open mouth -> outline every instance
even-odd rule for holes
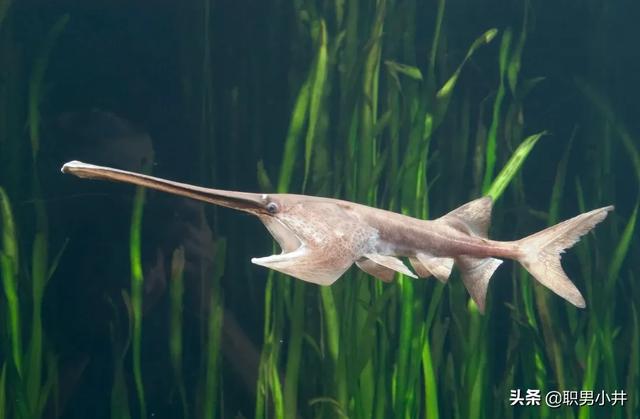
[[[334,243],[322,247],[308,243],[303,239],[281,219],[272,216],[258,215],[261,220],[282,249],[282,253],[260,258],[252,258],[250,262],[277,271],[286,275],[308,282],[320,285],[332,285],[354,262],[353,256],[334,247],[339,245]]]
[[[269,267],[274,264],[293,257],[299,257],[306,249],[302,240],[279,220],[271,216],[258,216],[269,232],[280,246],[282,250],[281,254],[258,258],[252,258],[251,262],[262,266]]]

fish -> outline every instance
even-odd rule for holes
[[[436,219],[425,220],[340,199],[294,194],[273,194],[242,192],[200,187],[143,174],[71,160],[62,166],[61,171],[78,177],[129,183],[245,212],[258,217],[281,248],[281,253],[259,258],[251,258],[251,262],[307,282],[325,286],[331,285],[354,264],[367,274],[386,282],[392,281],[397,273],[416,278],[433,277],[446,284],[455,265],[465,287],[482,314],[484,310],[489,280],[506,258],[518,262],[540,283],[575,306],[581,308],[587,307],[583,296],[561,267],[561,254],[608,216],[615,208],[611,205],[586,212],[518,240],[502,241],[488,239],[493,201],[491,197],[485,196],[471,201]],[[414,271],[409,269],[402,259],[407,259]]]

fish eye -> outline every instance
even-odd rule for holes
[[[266,209],[270,214],[274,214],[277,213],[279,209],[278,205],[274,202],[270,202],[266,205]]]

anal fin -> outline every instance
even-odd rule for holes
[[[428,254],[422,253],[417,253],[416,257],[420,263],[424,266],[424,268],[432,274],[439,280],[444,283],[448,281],[453,265],[454,261],[452,258],[448,258],[436,257]]]
[[[391,256],[376,254],[365,254],[364,257],[384,267],[411,277],[416,278],[418,277],[407,268],[401,260],[395,257]]]
[[[409,257],[409,259],[410,263],[414,270],[417,274],[419,278],[427,278],[433,275],[432,274],[428,269],[427,269],[425,265],[420,262],[417,258],[418,257]]]
[[[456,263],[461,273],[462,280],[470,295],[478,307],[478,310],[484,314],[487,289],[491,277],[497,268],[502,264],[502,260],[491,258],[477,258],[466,256],[460,256],[456,258]]]

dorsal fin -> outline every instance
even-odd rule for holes
[[[391,256],[376,254],[366,254],[363,256],[374,262],[385,267],[411,277],[416,278],[418,277],[407,268],[401,260],[395,257]]]
[[[455,228],[461,229],[465,227],[477,236],[485,238],[488,236],[488,230],[490,225],[492,205],[492,200],[490,196],[487,196],[471,201],[453,210],[439,219],[447,222]],[[463,222],[463,226],[459,225]]]

